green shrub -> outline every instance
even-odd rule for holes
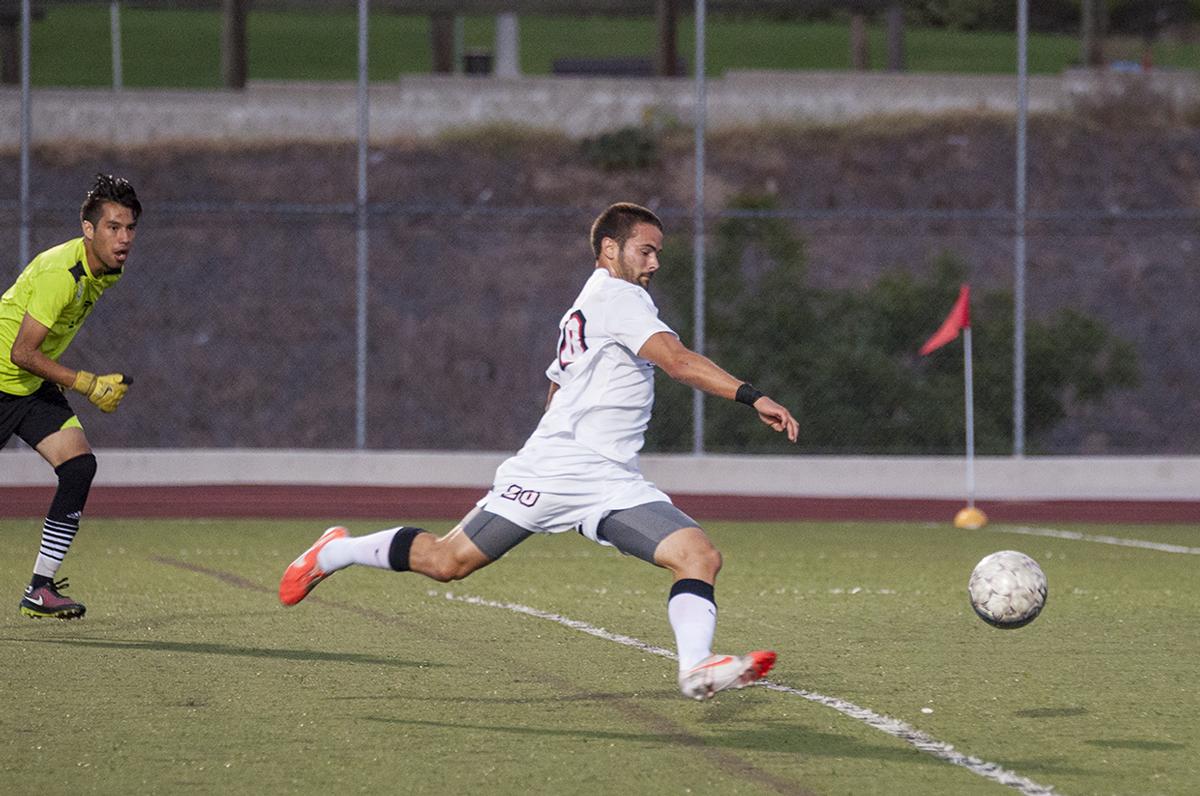
[[[965,437],[962,341],[921,358],[916,351],[946,316],[969,269],[951,254],[939,257],[918,276],[897,269],[862,289],[816,289],[808,283],[804,243],[784,219],[765,216],[726,218],[716,226],[707,272],[706,353],[736,376],[745,378],[794,411],[802,424],[800,448],[811,453],[940,454],[962,451]],[[1110,391],[1138,384],[1136,355],[1132,345],[1113,336],[1103,322],[1070,309],[1026,323],[1026,428],[1030,453],[1075,409],[1100,402]],[[1006,454],[1012,451],[1012,382],[1013,298],[1008,291],[974,291],[972,298],[976,451],[988,454]],[[705,436],[709,451],[782,451],[779,441],[745,416],[745,406],[712,399],[706,403]],[[648,445],[655,450],[689,450],[691,443],[691,390],[663,377],[658,378],[658,409],[648,435]],[[687,341],[692,339],[692,269],[682,261],[664,269],[656,281],[663,294],[663,316]],[[742,209],[769,209],[770,201],[750,197],[736,203]],[[685,242],[666,246],[667,252],[689,251]]]
[[[583,156],[593,165],[607,171],[614,171],[641,168],[656,164],[659,159],[659,148],[657,138],[648,131],[638,127],[628,127],[584,139],[581,143]]]

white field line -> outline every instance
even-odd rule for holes
[[[883,715],[841,699],[783,685],[763,679],[758,685],[773,691],[794,695],[829,707],[847,716],[904,741],[919,750],[946,762],[963,767],[977,775],[1015,789],[1026,796],[1056,796],[1057,792],[1050,786],[1040,784],[995,764],[958,752],[953,746],[937,740],[903,721]],[[428,594],[468,604],[502,609],[554,622],[572,629],[645,652],[677,661],[677,655],[670,650],[652,645],[635,638],[611,632],[582,621],[523,605],[431,590]]]
[[[996,527],[984,526],[983,530],[1004,533],[1012,533],[1097,543],[1145,549],[1170,553],[1200,555],[1200,547],[1191,547],[1104,535],[1098,535],[1054,529],[1020,526],[1015,527],[1001,525]]]

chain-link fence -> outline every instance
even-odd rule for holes
[[[752,129],[714,134],[706,165],[706,352],[792,407],[802,420],[801,453],[959,453],[964,439],[961,348],[953,345],[923,359],[915,351],[942,320],[962,281],[974,285],[976,441],[981,454],[1013,452],[1013,145],[1011,119],[968,115],[822,129]],[[356,152],[352,146],[265,144],[253,147],[45,148],[34,153],[30,238],[35,252],[78,234],[77,205],[95,170],[122,174],[135,182],[146,208],[126,279],[106,296],[63,361],[101,371],[128,370],[137,382],[119,415],[105,418],[78,400],[91,441],[101,447],[354,447],[357,428]],[[488,130],[370,147],[365,439],[367,448],[512,450],[529,434],[541,411],[558,320],[592,267],[585,234],[594,215],[612,200],[635,200],[657,208],[667,224],[667,254],[653,291],[667,321],[692,341],[692,153],[689,130],[636,130],[633,149],[587,145],[553,134]],[[1186,119],[1147,119],[1109,114],[1037,121],[1029,136],[1027,452],[1196,454],[1200,448],[1195,312],[1200,132]],[[706,450],[790,452],[735,404],[707,402]],[[685,388],[662,382],[649,450],[691,451],[692,405]],[[19,204],[1,197],[0,247],[18,250]],[[17,184],[17,157],[0,155],[0,181]]]
[[[264,191],[272,157],[262,152],[229,160],[227,152],[191,174],[131,160],[110,164],[137,184],[147,208],[126,277],[104,299],[63,360],[94,369],[132,372],[137,384],[118,415],[104,416],[77,400],[92,442],[102,447],[353,447],[355,433],[356,324],[355,224],[352,206],[326,200],[339,189],[312,175],[279,168],[286,185],[313,186],[277,203],[233,197],[228,183],[206,196],[206,175],[247,171],[245,157],[263,162],[248,178]],[[708,353],[792,406],[803,421],[802,453],[959,453],[963,440],[962,349],[955,344],[922,359],[915,351],[942,320],[962,280],[974,285],[977,446],[981,453],[1011,453],[1012,237],[1009,212],[801,210],[728,207],[708,218]],[[609,200],[654,197],[622,177],[589,207],[380,202],[372,205],[367,317],[367,448],[510,450],[520,445],[540,415],[560,317],[592,267],[585,234],[592,217]],[[1200,371],[1194,364],[1197,220],[1192,212],[1076,213],[1034,214],[1029,225],[1028,423],[1030,453],[1194,453],[1200,450],[1196,413]],[[659,203],[668,230],[666,264],[651,288],[666,319],[690,342],[692,331],[691,217],[687,208]],[[33,218],[36,251],[78,234],[71,197],[85,183],[79,162],[39,163],[43,199]],[[761,429],[740,406],[707,402],[706,449],[785,453],[792,449]],[[689,391],[660,377],[659,402],[648,449],[677,452],[692,449]],[[6,211],[0,241],[11,252],[17,231]]]

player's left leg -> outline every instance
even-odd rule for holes
[[[56,581],[55,577],[78,532],[82,515],[96,471],[96,460],[80,424],[56,388],[54,392],[61,401],[36,401],[17,432],[54,468],[58,481],[58,486],[43,522],[41,542],[30,583],[25,589],[19,606],[21,613],[34,618],[48,617],[66,619],[83,616],[86,610],[84,605],[61,593],[67,585],[66,579]]]
[[[412,571],[442,582],[458,580],[491,563],[529,536],[530,532],[495,514],[475,509],[451,531],[441,538],[421,528],[401,526],[358,537],[351,537],[343,527],[330,528],[307,550],[286,569],[280,584],[280,599],[286,606],[298,603],[319,583],[334,572],[354,564],[395,571]]]

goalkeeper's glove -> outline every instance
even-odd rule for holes
[[[114,412],[132,383],[132,379],[122,374],[110,374],[98,376],[92,373],[79,370],[71,389],[86,396],[88,400],[106,413]]]

